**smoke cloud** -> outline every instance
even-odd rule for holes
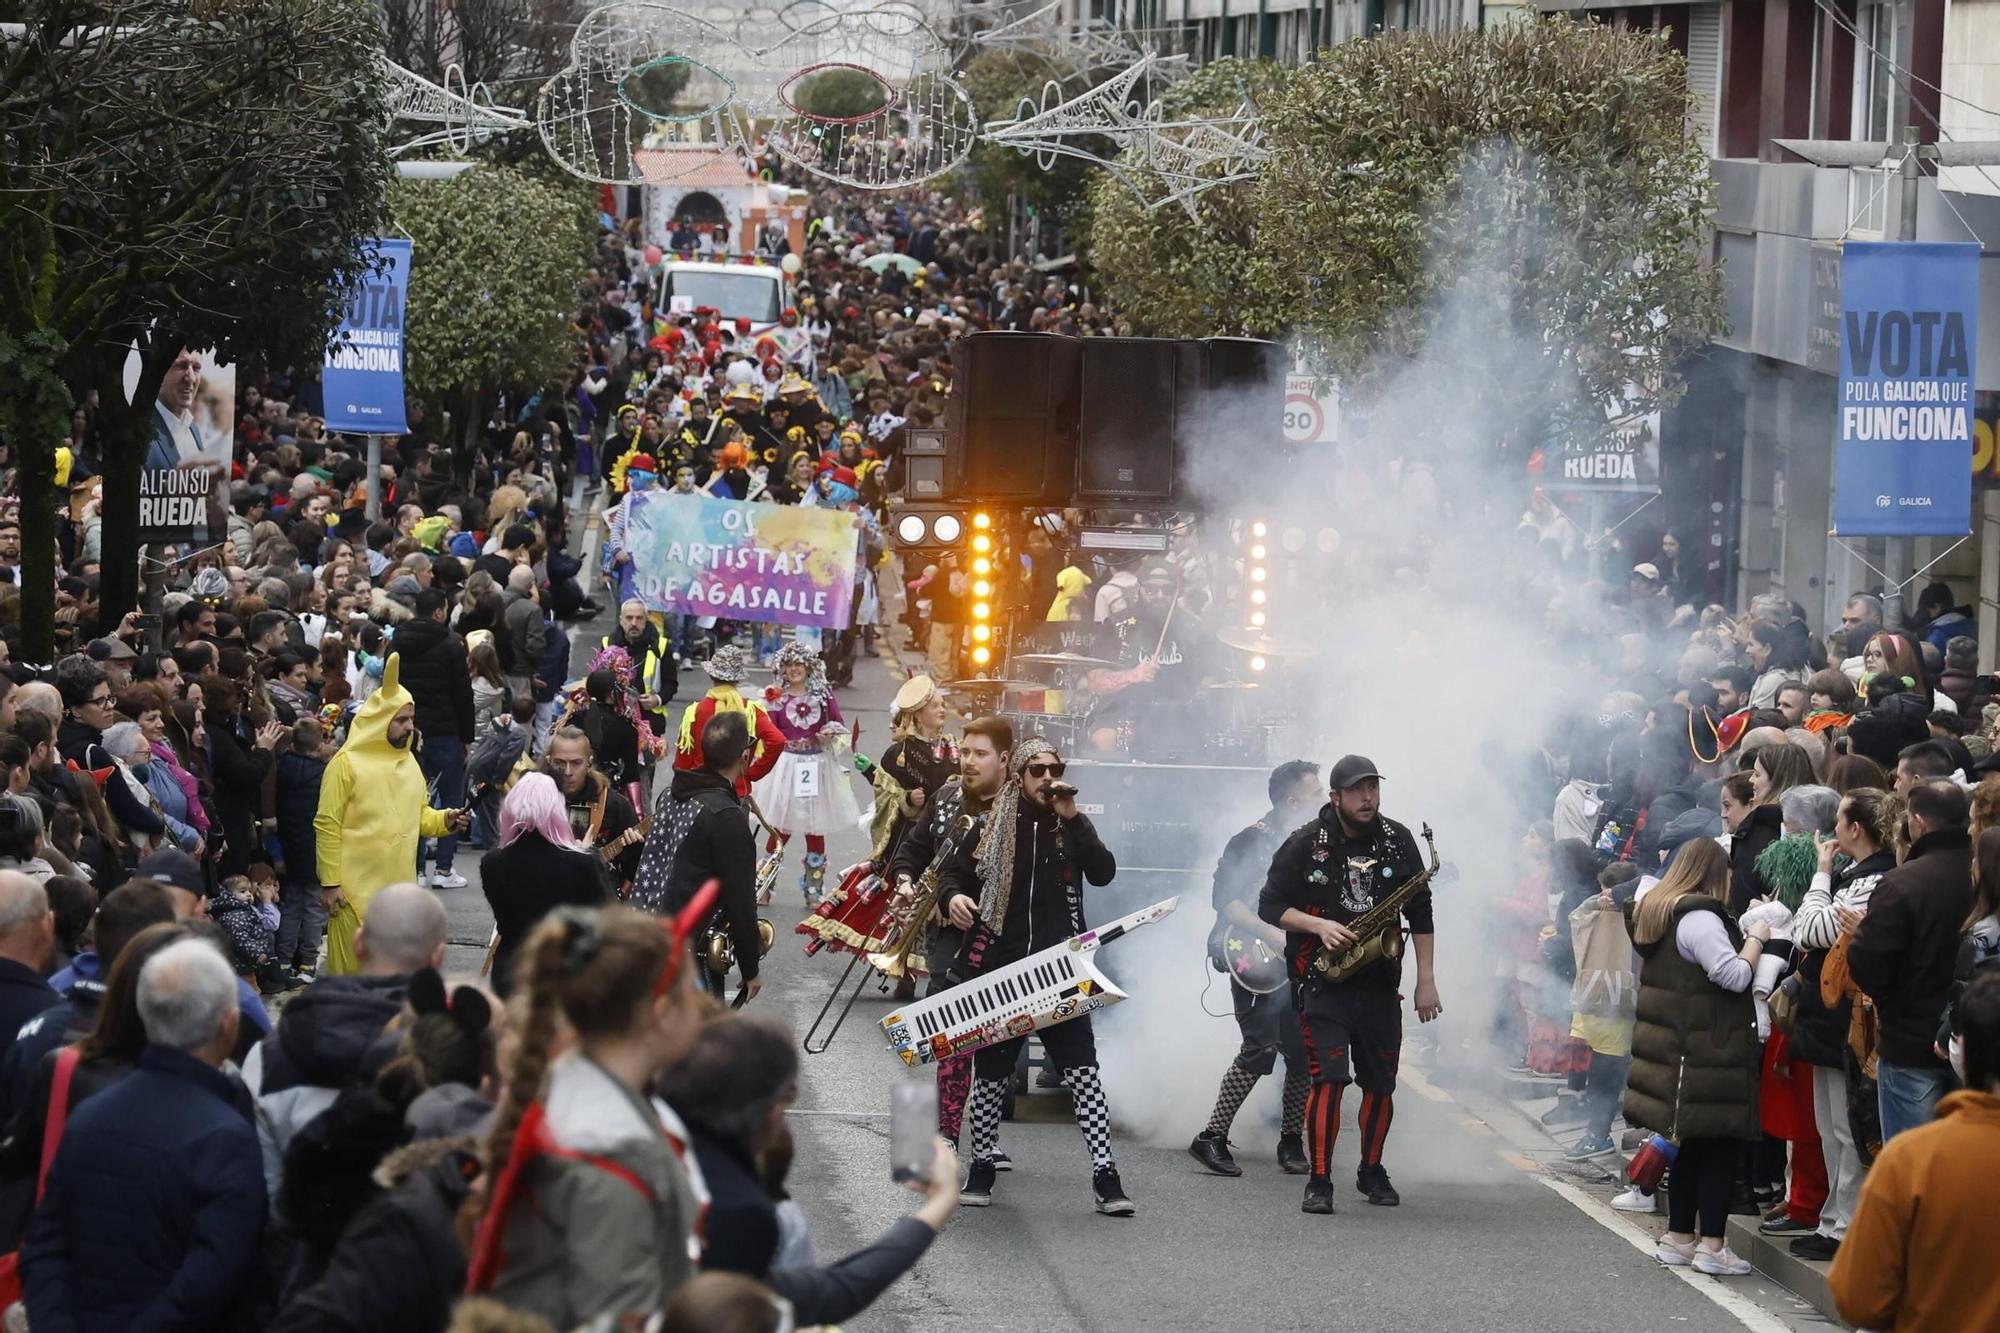
[[[1483,409],[1497,376],[1515,385],[1561,385],[1564,361],[1516,317],[1517,275],[1462,266],[1449,236],[1437,256],[1464,274],[1426,318],[1431,332],[1421,356],[1384,368],[1366,416],[1348,415],[1341,442],[1281,471],[1265,438],[1218,439],[1195,464],[1198,489],[1209,501],[1199,531],[1218,590],[1210,630],[1246,627],[1249,548],[1266,546],[1267,632],[1305,655],[1269,654],[1262,673],[1249,671],[1248,653],[1233,652],[1239,678],[1258,681],[1266,713],[1290,715],[1272,743],[1271,763],[1306,757],[1327,771],[1343,753],[1366,754],[1384,774],[1382,811],[1417,832],[1429,822],[1442,857],[1461,873],[1435,893],[1437,977],[1445,1015],[1424,1030],[1439,1041],[1439,1065],[1469,1076],[1498,1075],[1505,1053],[1489,1039],[1511,965],[1496,907],[1514,885],[1524,825],[1548,817],[1545,749],[1570,717],[1596,712],[1602,634],[1590,634],[1603,589],[1567,587],[1522,521],[1533,487],[1523,462],[1544,428],[1536,420],[1499,420]],[[1192,876],[1175,917],[1106,948],[1104,961],[1134,997],[1101,1016],[1100,1044],[1115,1113],[1126,1130],[1159,1144],[1184,1143],[1204,1125],[1220,1079],[1239,1043],[1227,981],[1200,962],[1212,915],[1208,877]],[[1190,781],[1185,817],[1200,826],[1209,868],[1225,841],[1266,808],[1215,808]],[[1522,230],[1508,264],[1560,262],[1563,240]],[[1279,1073],[1263,1080],[1238,1125],[1275,1118]],[[1544,513],[1548,531],[1573,552],[1583,547],[1582,513],[1569,528]],[[1470,196],[1505,195],[1504,184],[1474,165],[1464,187]],[[1506,210],[1479,196],[1459,213],[1477,227]],[[1414,958],[1404,962],[1404,993],[1415,987]],[[1606,570],[1614,592],[1622,592],[1626,570]],[[1418,1023],[1406,1007],[1406,1058]],[[1196,968],[1211,984],[1202,1000]]]

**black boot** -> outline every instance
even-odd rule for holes
[[[1242,1173],[1241,1168],[1235,1163],[1231,1154],[1226,1136],[1206,1129],[1189,1144],[1188,1153],[1211,1173],[1228,1177],[1239,1177]]]
[[[1310,1165],[1300,1134],[1282,1134],[1277,1143],[1277,1161],[1284,1174],[1300,1175],[1309,1173]]]
[[[1330,1179],[1326,1177],[1311,1177],[1306,1185],[1301,1209],[1302,1213],[1329,1215],[1334,1214],[1333,1191]]]
[[[1369,1204],[1381,1206],[1398,1206],[1401,1198],[1390,1182],[1385,1169],[1378,1165],[1361,1165],[1357,1170],[1356,1189],[1367,1197]]]
[[[1117,1170],[1113,1167],[1104,1167],[1095,1171],[1093,1177],[1093,1191],[1095,1198],[1095,1208],[1098,1213],[1111,1216],[1132,1216],[1136,1211],[1134,1203],[1125,1194]]]
[[[990,1205],[996,1176],[995,1168],[991,1162],[975,1160],[969,1167],[966,1180],[960,1192],[960,1201],[963,1206],[982,1207]]]

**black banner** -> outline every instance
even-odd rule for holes
[[[191,541],[194,529],[205,521],[205,510],[213,485],[211,474],[205,467],[163,469],[147,468],[140,475],[139,541],[143,543],[170,543]]]

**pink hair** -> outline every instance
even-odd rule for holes
[[[541,773],[530,773],[523,776],[505,798],[500,811],[500,846],[510,846],[525,832],[533,832],[554,845],[571,850],[584,850],[573,836],[561,792],[551,777]]]

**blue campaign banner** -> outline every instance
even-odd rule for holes
[[[405,310],[412,243],[404,238],[364,240],[362,253],[370,260],[368,272],[356,289],[340,327],[326,350],[323,368],[323,402],[327,430],[365,434],[401,434],[407,430],[403,377]]]
[[[1843,253],[1840,388],[1836,434],[1834,527],[1839,536],[1961,536],[1970,532],[1973,399],[1980,245],[1967,243],[1846,243]]]

